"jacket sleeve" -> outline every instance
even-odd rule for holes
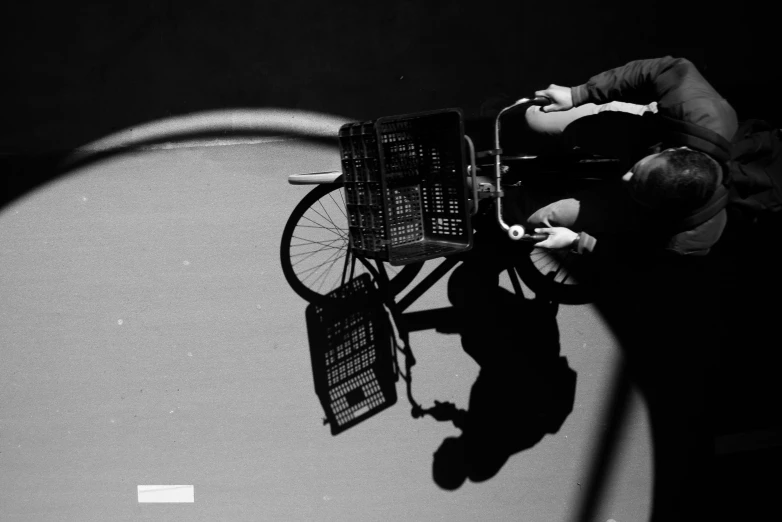
[[[664,105],[695,96],[711,96],[719,98],[717,93],[700,74],[692,63],[685,59],[668,57],[632,61],[625,65],[612,69],[592,77],[587,83],[573,88],[573,101],[576,106],[591,102],[599,104],[614,101],[622,101],[631,103],[646,104],[657,102]]]
[[[584,84],[571,88],[574,106],[578,106],[588,103],[604,104],[613,101],[619,101],[646,105],[656,101],[658,112],[667,116],[699,125],[721,134],[730,141],[739,126],[735,111],[706,80],[692,63],[688,59],[668,57],[632,61],[621,67],[615,68],[592,77]]]
[[[589,253],[593,252],[596,246],[597,242],[596,238],[582,231],[579,235],[578,241],[575,250],[580,254]]]

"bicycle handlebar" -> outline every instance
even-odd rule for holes
[[[527,98],[523,98],[515,102],[511,107],[522,104],[527,103],[538,106],[545,106],[549,105],[553,102],[550,98],[543,96],[538,96],[531,99]]]
[[[514,240],[532,242],[536,243],[545,240],[548,236],[545,234],[530,234],[526,233],[525,228],[521,225],[513,225],[508,228],[507,232],[510,238]]]
[[[541,106],[549,105],[552,101],[547,97],[540,96],[531,98],[522,98],[518,100],[513,104],[501,110],[497,115],[495,121],[495,150],[497,153],[494,158],[496,186],[500,188],[502,174],[501,170],[500,125],[500,117],[507,111],[522,104],[531,104]],[[515,241],[521,240],[532,241],[542,241],[546,236],[538,238],[541,235],[534,235],[526,234],[523,226],[519,225],[515,225],[511,226],[504,222],[502,215],[502,211],[501,198],[497,198],[495,205],[496,209],[496,214],[498,223],[503,230],[508,233],[509,238]]]

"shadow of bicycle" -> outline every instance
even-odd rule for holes
[[[549,434],[556,434],[573,409],[577,373],[569,367],[565,357],[560,356],[559,331],[556,320],[558,305],[542,299],[527,299],[524,295],[511,292],[499,286],[499,271],[478,260],[465,262],[457,268],[449,281],[449,297],[456,310],[462,347],[480,365],[480,372],[471,390],[468,411],[450,409],[450,414],[441,414],[439,420],[452,421],[462,432],[461,436],[446,438],[433,456],[433,477],[438,486],[447,490],[456,490],[468,479],[473,482],[482,482],[494,477],[513,455],[532,447]]]
[[[395,384],[400,373],[405,380],[413,417],[430,416],[439,421],[452,422],[462,430],[461,437],[448,437],[434,454],[433,477],[437,485],[446,490],[456,490],[468,479],[477,483],[495,477],[512,455],[534,446],[548,434],[556,434],[574,407],[576,374],[560,354],[559,330],[557,322],[558,304],[542,298],[528,299],[515,277],[513,251],[506,251],[489,234],[476,240],[475,248],[463,256],[448,280],[448,295],[451,307],[404,313],[399,310],[392,314],[400,342],[386,342],[392,336],[389,318],[366,276],[349,282],[336,290],[344,299],[333,300],[328,306],[310,304],[306,313],[316,390],[334,436],[362,422],[396,403]],[[471,391],[468,410],[460,410],[453,404],[436,402],[433,407],[423,408],[413,399],[411,370],[415,362],[409,343],[409,333],[423,330],[460,335],[462,348],[481,368]],[[500,286],[500,274],[508,269],[514,292]],[[404,355],[404,372],[394,363],[400,350]],[[365,297],[363,301],[350,298],[354,293]]]

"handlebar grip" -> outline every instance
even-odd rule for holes
[[[538,96],[533,98],[530,102],[533,105],[541,106],[545,106],[549,105],[553,102],[550,98],[543,96]]]

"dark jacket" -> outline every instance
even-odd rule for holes
[[[590,103],[602,104],[614,101],[620,101],[646,105],[657,101],[657,114],[652,117],[662,121],[664,117],[693,124],[730,142],[738,127],[737,114],[730,105],[705,79],[691,62],[685,59],[669,57],[633,61],[625,65],[594,76],[587,83],[571,88],[574,106]],[[665,242],[664,249],[677,254],[706,255],[722,234],[727,220],[726,213],[724,209],[713,217],[689,230],[672,235]],[[582,232],[578,247],[579,251],[592,250],[598,244],[587,232]],[[710,150],[688,142],[677,143],[670,139],[665,143],[672,146],[683,145],[711,154]]]

